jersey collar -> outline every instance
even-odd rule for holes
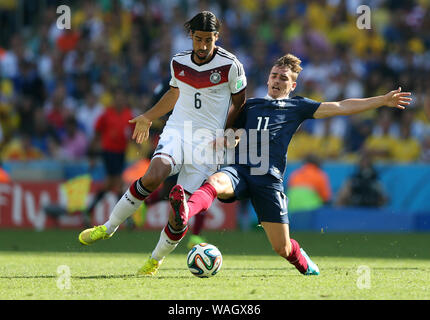
[[[276,99],[272,98],[268,93],[265,97],[265,99],[272,100],[280,100],[289,99],[289,95],[285,98],[280,99]]]

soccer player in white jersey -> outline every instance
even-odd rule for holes
[[[218,130],[230,128],[235,121],[246,99],[246,79],[243,66],[234,55],[216,45],[219,35],[220,23],[214,14],[204,10],[185,23],[185,27],[192,40],[193,49],[176,54],[171,61],[171,74],[170,89],[151,109],[130,122],[136,124],[132,137],[139,144],[148,138],[152,121],[172,111],[164,129],[146,174],[132,184],[114,208],[109,219],[105,224],[81,231],[78,239],[82,244],[89,245],[101,239],[109,239],[121,224],[136,211],[147,196],[156,189],[167,177],[178,173],[178,183],[184,186],[185,191],[190,194],[197,190],[207,178],[217,170],[217,162],[207,158],[195,159],[191,156],[198,154],[196,147],[215,148],[209,141],[215,138]],[[186,233],[188,225],[182,225],[180,217],[176,217],[172,210],[169,216],[169,222],[161,232],[160,239],[150,258],[138,272],[140,274],[155,274],[164,257],[174,249]]]

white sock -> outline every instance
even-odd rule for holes
[[[161,232],[159,241],[157,245],[152,253],[152,258],[158,261],[162,261],[161,260],[175,249],[181,240],[172,240],[168,237],[163,228]]]
[[[128,189],[122,197],[117,203],[111,213],[109,220],[104,224],[107,228],[107,234],[111,234],[116,231],[121,223],[122,223],[135,212],[139,208],[143,201],[136,198],[131,194]]]

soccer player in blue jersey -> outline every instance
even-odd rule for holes
[[[250,198],[259,220],[275,252],[290,262],[304,275],[319,275],[319,268],[307,255],[295,240],[290,238],[287,208],[288,201],[284,192],[283,181],[287,160],[287,149],[293,135],[304,120],[342,115],[351,115],[384,106],[404,109],[411,101],[410,92],[401,92],[401,88],[380,96],[363,99],[348,99],[337,102],[318,102],[298,96],[289,97],[296,87],[296,80],[301,70],[300,59],[290,53],[277,60],[270,72],[268,80],[268,95],[263,98],[248,99],[239,118],[235,128],[243,128],[248,135],[246,141],[242,138],[236,150],[236,164],[227,166],[209,177],[203,186],[198,189],[187,201],[182,185],[176,185],[171,191],[169,199],[176,216],[186,225],[189,218],[209,208],[215,198],[227,202],[246,198]],[[240,157],[244,150],[249,151],[256,148],[261,150],[261,163],[256,164],[249,160]],[[251,141],[252,130],[257,131],[257,141]],[[241,143],[247,143],[246,149]],[[267,140],[262,140],[265,135]]]

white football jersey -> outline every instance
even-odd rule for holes
[[[239,93],[246,88],[247,82],[243,66],[234,55],[220,47],[217,47],[211,60],[201,65],[196,64],[192,59],[192,50],[182,52],[174,56],[171,62],[171,77],[170,86],[179,88],[179,97],[171,115],[166,123],[166,127],[174,128],[179,130],[183,129],[185,123],[189,124],[191,122],[193,131],[200,129],[206,129],[210,131],[214,134],[217,129],[224,129],[229,108],[231,104],[231,95]]]

